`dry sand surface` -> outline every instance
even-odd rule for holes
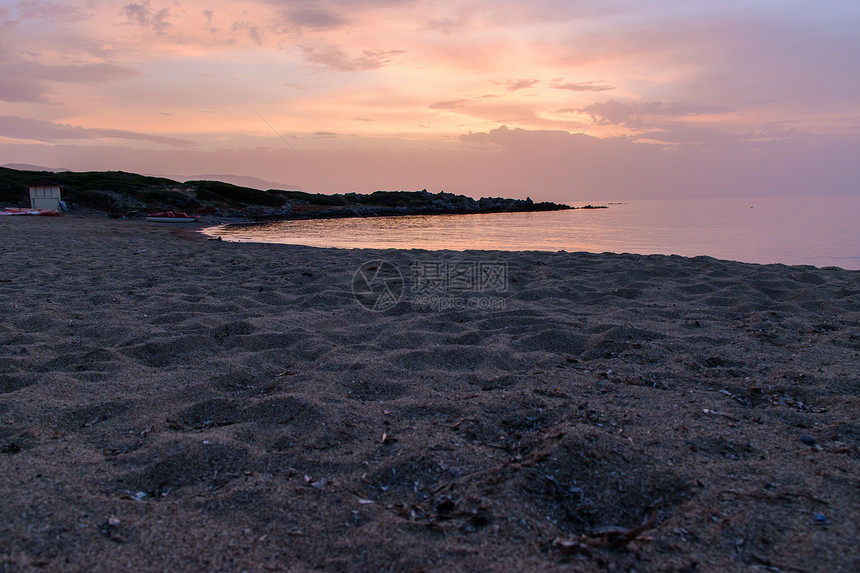
[[[501,570],[724,571],[860,571],[860,272],[660,256],[571,253],[504,253],[334,250],[207,241],[164,225],[93,217],[0,218],[0,571],[476,571]],[[409,304],[436,262],[450,269],[506,267],[505,283],[456,292],[472,304],[444,311]],[[404,273],[403,300],[383,313],[365,310],[352,295],[355,270],[391,269],[382,260]]]

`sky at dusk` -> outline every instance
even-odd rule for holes
[[[520,1],[298,0],[142,0],[0,1],[0,164],[24,163],[76,170],[121,170],[183,179],[208,174],[252,175],[281,188],[327,193],[402,189],[568,201],[671,197],[860,194],[860,1],[541,0]]]

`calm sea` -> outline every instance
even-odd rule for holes
[[[598,203],[610,208],[537,213],[388,217],[293,221],[216,227],[205,230],[208,234],[232,241],[277,243],[342,248],[456,250],[509,250],[576,251],[650,254],[705,255],[744,262],[798,264],[860,269],[860,196],[831,196],[827,197],[803,197],[640,200],[617,203]]]

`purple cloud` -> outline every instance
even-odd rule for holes
[[[347,24],[348,20],[340,15],[316,6],[307,6],[298,9],[288,10],[284,15],[285,20],[292,26],[302,29],[321,30],[329,30],[339,28]]]
[[[132,22],[136,23],[141,26],[147,26],[149,23],[149,16],[150,10],[148,6],[137,4],[129,4],[123,7],[123,10],[127,18]]]
[[[0,66],[0,101],[15,102],[30,102],[43,103],[48,101],[46,96],[50,91],[48,84],[52,82],[83,83],[94,83],[128,78],[136,76],[137,72],[129,68],[106,63],[94,64],[51,66],[32,62],[20,61],[19,62]]]
[[[457,100],[442,101],[434,103],[429,106],[430,109],[454,109],[462,107],[469,101],[465,99],[459,99]]]
[[[17,3],[14,8],[19,16],[22,20],[33,19],[42,20],[61,21],[65,22],[84,19],[86,17],[84,12],[80,7],[70,3],[53,2],[41,0],[25,0]],[[11,12],[0,7],[0,17],[5,17]]]
[[[183,147],[194,145],[193,141],[121,130],[111,129],[89,128],[13,116],[0,116],[0,132],[5,137],[13,139],[30,140],[45,142],[53,142],[67,140],[81,140],[106,138],[117,139],[147,141],[160,144]]]
[[[328,45],[320,49],[309,46],[303,47],[305,58],[308,62],[321,65],[339,71],[357,71],[377,69],[390,62],[389,57],[403,52],[399,50],[377,51],[364,51],[362,55],[357,57],[352,57],[347,54],[339,47],[335,45]]]
[[[15,66],[0,66],[0,101],[12,102],[16,103],[25,102],[31,102],[40,103],[47,102],[44,94],[46,90],[45,86],[38,79],[23,77],[15,77],[14,72]]]
[[[145,0],[142,4],[134,3],[128,4],[123,7],[123,11],[130,23],[145,27],[152,27],[152,29],[159,33],[172,26],[166,19],[170,14],[169,9],[166,8],[155,11],[151,8],[149,0]]]
[[[578,111],[589,114],[601,125],[625,125],[629,127],[643,127],[650,123],[647,118],[670,118],[687,117],[706,114],[722,114],[731,112],[731,109],[718,107],[675,103],[667,103],[659,101],[642,103],[626,104],[615,100],[599,103],[595,103],[580,109]]]
[[[442,18],[440,19],[427,19],[424,25],[424,29],[434,31],[438,31],[447,36],[451,34],[452,29],[456,29],[460,26],[460,22],[450,18]]]
[[[507,90],[511,91],[515,91],[528,88],[533,86],[539,83],[539,80],[535,79],[519,79],[517,80],[509,80],[507,83]]]
[[[577,136],[566,131],[554,130],[527,130],[520,128],[509,129],[505,124],[500,127],[486,132],[470,133],[459,137],[461,141],[469,146],[488,147],[496,147],[510,149],[540,149],[546,146],[557,146]]]
[[[263,31],[260,27],[256,26],[249,22],[236,22],[231,26],[231,30],[235,32],[240,31],[246,31],[249,39],[258,45],[262,45],[262,35]]]
[[[588,81],[590,82],[567,83],[557,82],[553,82],[552,87],[557,89],[561,89],[582,92],[598,92],[614,90],[615,86],[599,85],[603,82]]]

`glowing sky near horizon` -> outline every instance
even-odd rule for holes
[[[80,170],[116,169],[181,177],[225,173],[249,176],[315,192],[368,192],[378,189],[442,189],[474,196],[500,195],[562,200],[699,195],[860,193],[860,33],[860,3],[853,0],[818,3],[795,0],[650,1],[644,0],[559,1],[257,0],[230,3],[219,0],[86,0],[70,2],[0,0],[0,164],[27,163]]]

